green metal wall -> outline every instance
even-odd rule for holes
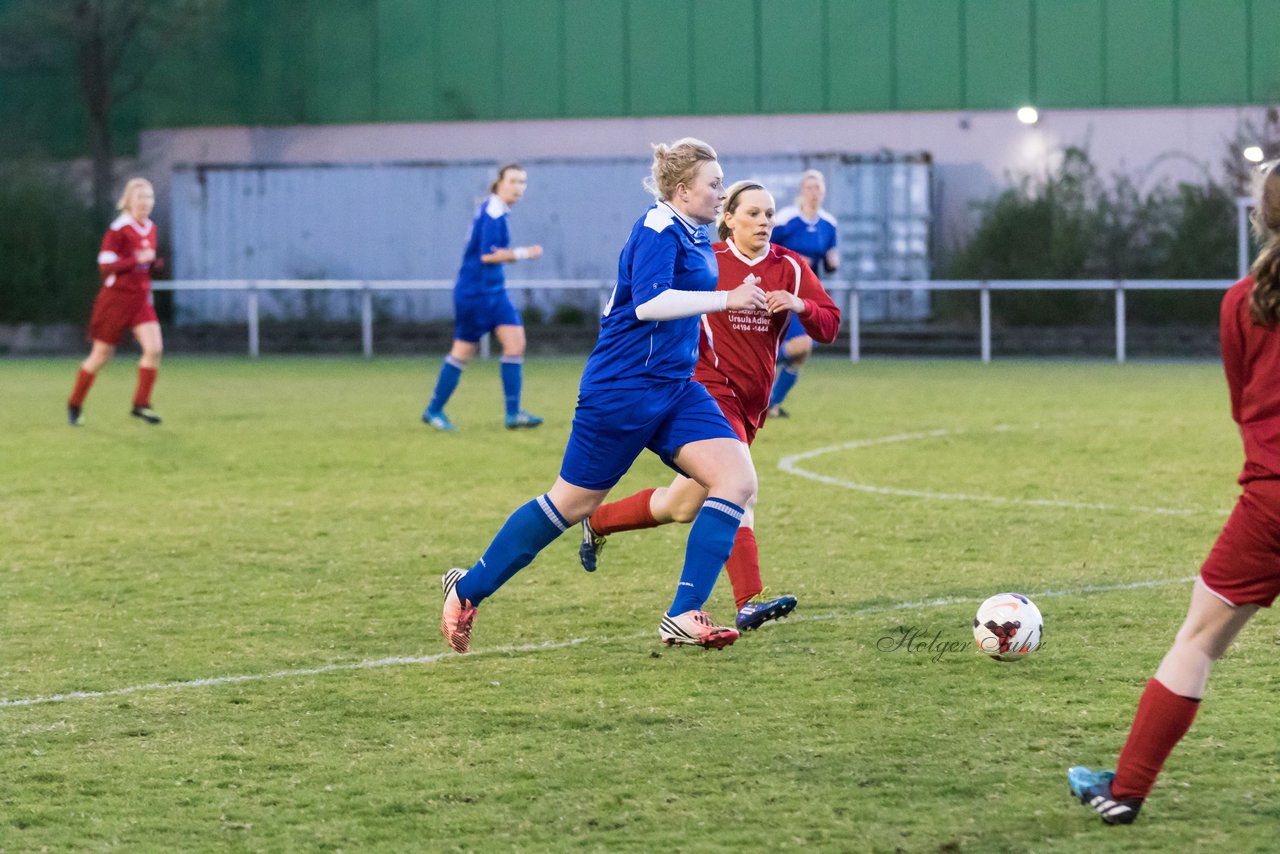
[[[1143,106],[1266,103],[1280,101],[1280,0],[289,0],[228,0],[224,17],[198,48],[166,61],[120,119],[122,139],[141,127],[691,114],[974,109],[1002,109],[1030,102],[1042,107]],[[81,149],[83,131],[70,78],[53,72],[0,73],[0,124],[11,152],[17,139],[64,155]]]

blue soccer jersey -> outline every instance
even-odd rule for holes
[[[480,256],[510,247],[510,236],[507,215],[510,208],[495,195],[491,195],[479,209],[473,221],[470,236],[464,252],[462,264],[455,282],[455,293],[461,296],[493,295],[502,292],[505,286],[504,264],[485,264]]]
[[[837,220],[824,210],[819,210],[816,218],[811,221],[804,218],[798,206],[790,206],[778,212],[772,237],[772,242],[798,253],[806,259],[815,273],[821,275],[823,262],[828,251],[837,246]]]
[[[717,283],[717,265],[706,228],[695,225],[664,202],[658,202],[637,221],[620,255],[617,282],[603,314],[599,336],[582,376],[581,389],[636,388],[655,383],[690,379],[698,356],[699,316],[663,321],[643,321],[637,318],[635,308],[669,289],[696,291],[714,291]]]

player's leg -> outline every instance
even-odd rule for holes
[[[517,323],[504,323],[496,326],[494,332],[502,348],[501,371],[505,409],[505,426],[509,429],[538,427],[544,420],[521,409],[523,360],[526,348],[526,337],[524,327],[518,323],[519,317],[507,298],[505,306],[510,307],[506,320],[515,319]]]
[[[108,363],[115,351],[115,346],[105,341],[93,339],[90,354],[80,364],[73,390],[68,400],[68,421],[71,426],[81,426],[83,422],[82,408],[85,399],[99,371]]]
[[[142,351],[138,371],[138,379],[132,404],[131,414],[151,424],[161,424],[161,418],[151,407],[151,395],[158,373],[158,369],[163,349],[163,340],[160,326],[157,320],[148,320],[133,327],[132,332]]]
[[[797,315],[792,315],[779,358],[779,364],[770,398],[770,417],[787,417],[787,413],[780,406],[797,382],[801,366],[807,361],[813,350],[813,340],[805,333]]]
[[[457,568],[449,570],[442,579],[445,597],[441,627],[442,633],[453,649],[461,654],[468,651],[477,607],[527,565],[547,546],[572,525],[584,518],[604,500],[608,489],[593,490],[575,486],[559,478],[550,490],[516,509],[507,519],[477,563],[467,570]]]
[[[422,420],[436,429],[448,431],[454,430],[455,426],[444,412],[445,407],[458,385],[463,371],[478,349],[479,336],[471,327],[469,317],[465,317],[460,305],[455,325],[455,337],[450,350],[443,361],[432,396],[423,413]]]
[[[1259,607],[1269,607],[1280,591],[1280,527],[1277,522],[1275,489],[1263,487],[1246,488],[1205,562],[1194,588],[1188,614],[1170,649],[1142,694],[1131,730],[1114,773],[1077,766],[1067,771],[1072,792],[1110,824],[1132,823],[1168,756],[1193,723],[1213,663],[1221,656]]]
[[[456,651],[467,652],[477,606],[513,576],[565,530],[588,516],[596,509],[643,449],[652,431],[641,423],[638,429],[629,430],[619,426],[617,419],[630,411],[642,411],[647,402],[642,398],[633,400],[625,393],[600,393],[579,401],[558,479],[549,492],[523,505],[510,515],[479,561],[468,570],[452,569],[441,579],[446,591],[441,631]]]
[[[661,621],[660,636],[669,644],[684,643],[717,648],[733,643],[739,635],[738,630],[716,625],[703,610],[721,570],[730,553],[747,504],[756,490],[755,473],[744,443],[736,438],[725,437],[704,439],[684,444],[674,456],[674,463],[706,489],[708,496],[693,522],[686,547],[684,564],[673,602]]]
[[[1234,606],[1226,603],[1197,579],[1188,614],[1171,647],[1142,694],[1128,738],[1120,754],[1115,773],[1094,771],[1078,766],[1069,770],[1073,793],[1102,816],[1107,824],[1132,823],[1170,753],[1190,728],[1198,710],[1213,663],[1222,656],[1243,627],[1259,608],[1255,605]]]

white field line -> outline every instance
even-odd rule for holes
[[[0,699],[0,709],[82,700],[90,700],[146,692],[170,691],[202,687],[282,679],[293,679],[338,672],[377,669],[386,667],[431,664],[444,660],[463,657],[453,651],[417,657],[394,657],[256,674],[222,676],[183,681],[149,683],[110,690],[77,692],[17,699]],[[788,622],[802,622],[850,619],[870,615],[960,604],[975,604],[984,601],[986,597],[947,597],[936,599],[868,607],[851,612],[804,615],[788,618]],[[600,639],[577,638],[573,640],[516,646],[505,646],[474,651],[466,657],[477,657],[489,655],[560,650],[580,645],[589,641],[596,644],[603,644],[652,638],[655,633],[650,632]],[[1187,583],[1194,580],[1195,576],[1185,578],[1152,580],[1113,585],[1093,585],[1028,594],[1033,599],[1161,587]]]
[[[1195,509],[1154,507],[1046,499],[1021,499],[1002,496],[939,492],[893,488],[849,481],[813,472],[800,467],[798,463],[837,451],[857,449],[885,444],[913,441],[962,434],[962,430],[939,429],[930,431],[906,433],[871,439],[851,441],[787,456],[779,461],[778,469],[820,483],[873,494],[950,501],[964,501],[997,504],[1089,510],[1134,512],[1170,516],[1191,516],[1208,514],[1225,515],[1230,511]],[[995,427],[997,433],[1011,429],[1006,427]]]

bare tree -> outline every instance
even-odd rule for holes
[[[7,67],[65,71],[74,76],[87,121],[89,151],[92,162],[93,201],[98,210],[111,208],[115,151],[111,120],[116,110],[144,86],[157,61],[192,39],[222,7],[224,0],[18,0],[0,20],[0,61]]]

